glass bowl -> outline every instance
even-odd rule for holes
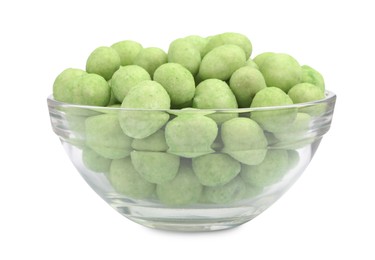
[[[58,102],[50,95],[47,99],[52,127],[72,162],[80,174],[96,193],[117,211],[129,219],[144,226],[160,229],[179,231],[207,231],[227,229],[240,225],[259,215],[281,197],[296,181],[312,159],[324,134],[329,130],[334,110],[336,95],[327,90],[324,100],[286,106],[273,107],[230,109],[179,109],[163,110],[129,109],[117,107],[100,107],[76,105]]]

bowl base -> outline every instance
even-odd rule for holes
[[[183,232],[197,232],[218,231],[222,230],[231,229],[243,224],[251,220],[253,218],[245,218],[213,219],[212,221],[206,220],[175,220],[173,221],[169,219],[144,219],[131,217],[127,217],[131,220],[143,226],[150,228],[168,231]]]
[[[170,231],[187,232],[200,232],[215,231],[229,229],[236,227],[249,221],[259,215],[265,208],[262,209],[248,206],[243,208],[243,206],[223,208],[168,208],[133,205],[124,206],[124,205],[116,205],[112,204],[112,206],[121,214],[133,221],[143,226],[151,228]]]

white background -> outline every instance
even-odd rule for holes
[[[374,129],[375,72],[374,9],[371,1],[358,0],[354,1],[236,1],[146,1],[142,0],[126,1],[20,1],[0,2],[0,104],[1,108],[0,163],[0,259],[208,259],[375,259],[374,245],[375,235],[375,174]],[[46,99],[51,92],[54,79],[62,70],[69,67],[84,68],[87,55],[97,47],[128,39],[139,41],[146,47],[155,46],[165,49],[173,39],[193,34],[206,36],[227,31],[245,33],[253,42],[253,55],[266,51],[291,53],[302,64],[307,64],[319,70],[325,77],[326,87],[337,94],[337,104],[331,129],[323,139],[316,155],[303,175],[291,189],[269,209],[253,220],[233,230],[210,233],[177,233],[152,230],[131,222],[114,211],[91,190],[71,164],[50,125]]]

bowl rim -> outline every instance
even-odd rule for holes
[[[47,98],[48,105],[55,107],[59,106],[60,107],[82,109],[92,110],[109,111],[117,112],[120,111],[145,111],[154,112],[156,111],[172,113],[187,112],[206,112],[210,113],[221,112],[231,112],[242,113],[258,111],[278,110],[285,109],[291,109],[308,107],[315,106],[321,104],[334,103],[336,100],[336,95],[333,91],[325,90],[325,98],[318,100],[288,105],[274,106],[257,107],[243,108],[220,108],[216,109],[212,108],[208,109],[188,108],[180,109],[156,109],[134,108],[112,107],[95,106],[75,104],[58,101],[54,99],[53,94],[50,94]]]

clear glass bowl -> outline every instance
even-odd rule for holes
[[[287,106],[238,109],[201,110],[197,109],[167,110],[129,109],[124,108],[83,106],[58,102],[50,95],[47,100],[52,127],[77,170],[96,193],[118,212],[133,221],[145,226],[160,229],[180,231],[206,231],[226,229],[240,225],[256,217],[280,198],[299,177],[312,159],[324,134],[329,130],[333,114],[336,97],[334,93],[327,91],[325,99],[312,102]]]

